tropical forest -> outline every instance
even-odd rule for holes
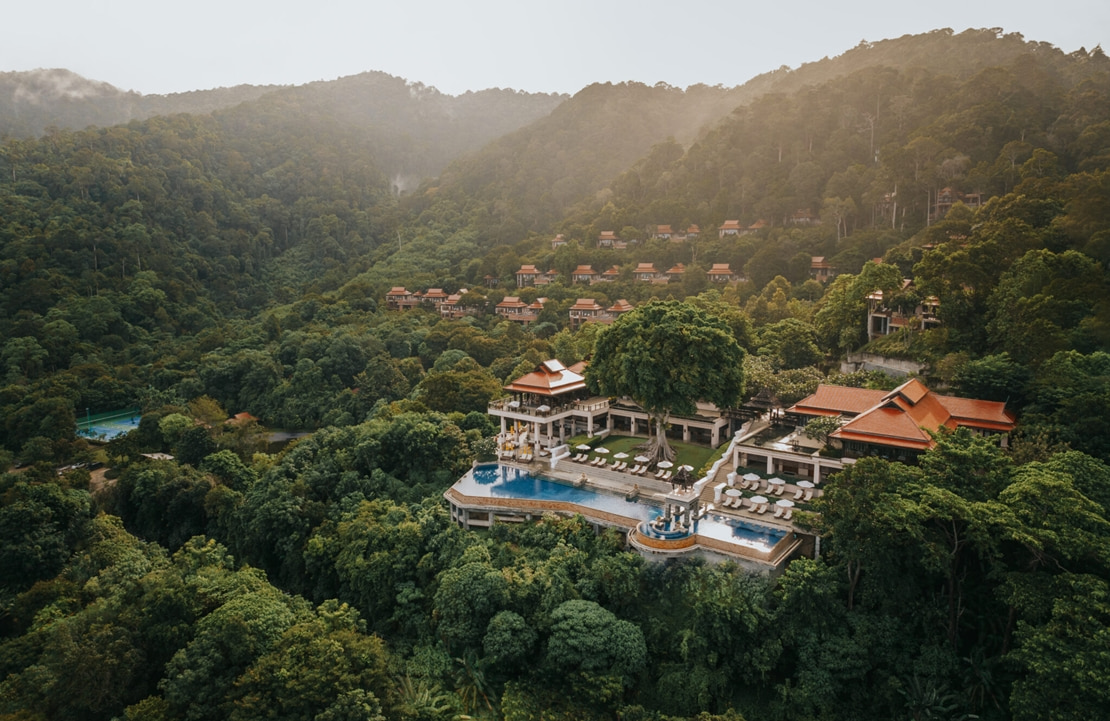
[[[412,720],[610,721],[1071,720],[1107,718],[1110,692],[1110,61],[1100,48],[1071,52],[995,29],[944,30],[859,45],[833,57],[761,75],[738,87],[598,83],[569,96],[494,89],[456,96],[379,72],[297,86],[244,86],[161,97],[129,93],[58,70],[0,74],[0,721]],[[795,515],[795,526],[817,542],[774,574],[697,558],[657,560],[632,552],[621,534],[567,514],[467,530],[453,519],[443,494],[476,463],[497,458],[499,421],[487,412],[510,384],[551,359],[572,368],[598,352],[585,378],[600,395],[620,397],[652,367],[694,366],[714,392],[682,400],[797,403],[823,384],[891,391],[911,376],[946,396],[1002,403],[1017,425],[1007,439],[942,428],[915,462],[865,456],[823,482],[824,494]],[[661,333],[686,339],[672,357],[655,357],[609,325],[573,315],[585,298],[603,308],[672,309],[736,347],[728,356],[698,353],[702,327],[645,322],[639,340]],[[127,432],[96,436],[96,418],[125,417]],[[82,100],[52,89],[83,87]],[[527,322],[502,310],[526,307]]]

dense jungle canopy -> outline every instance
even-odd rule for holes
[[[0,74],[0,573],[0,719],[12,719],[617,719],[1097,719],[1110,700],[1110,62],[1099,48],[1071,53],[993,29],[937,32],[860,45],[840,56],[761,76],[738,88],[599,83],[569,97],[492,90],[455,97],[378,72],[294,88],[236,88],[161,97],[127,94],[66,74]],[[506,384],[550,357],[571,365],[613,345],[595,322],[572,328],[567,309],[587,295],[600,303],[665,301],[724,335],[746,401],[763,391],[791,404],[824,382],[889,389],[899,382],[877,371],[840,372],[844,354],[860,351],[917,362],[930,386],[955,395],[1006,402],[1019,426],[1007,449],[968,432],[943,433],[917,466],[867,458],[836,476],[801,526],[822,539],[820,556],[794,560],[778,579],[748,575],[732,564],[649,563],[578,518],[468,532],[451,523],[441,493],[477,459],[491,458],[495,428],[485,410]],[[938,323],[868,338],[867,298],[880,289],[887,307],[908,311],[935,297]],[[471,315],[451,320],[429,309],[387,310],[384,294],[393,286],[458,293]],[[76,434],[81,415],[139,407],[139,428],[103,446]],[[527,303],[546,299],[535,323],[512,323],[493,309],[514,293]],[[638,263],[685,267],[681,280],[647,284],[632,277]],[[521,264],[559,273],[547,287],[514,288]],[[616,270],[616,281],[583,287],[569,281],[577,266]],[[265,428],[308,434],[281,450],[267,445]],[[660,225],[701,230],[683,243],[657,237]],[[743,280],[717,285],[704,272],[725,263]],[[824,283],[810,276],[815,256],[838,272]],[[80,103],[56,90],[84,86]],[[603,231],[623,242],[600,248]],[[718,233],[733,220],[744,233]],[[258,421],[224,423],[242,412]]]

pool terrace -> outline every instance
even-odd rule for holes
[[[468,528],[483,528],[499,522],[523,522],[537,519],[546,514],[581,515],[598,528],[615,528],[626,535],[630,547],[648,557],[662,558],[694,554],[716,560],[730,559],[759,572],[774,573],[781,569],[802,543],[791,527],[760,523],[753,519],[735,517],[700,503],[700,490],[666,490],[666,484],[622,484],[603,478],[591,478],[556,472],[540,475],[514,465],[500,463],[476,465],[444,494],[451,507],[452,519]]]

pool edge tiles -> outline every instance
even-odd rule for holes
[[[623,496],[588,487],[580,487],[532,473],[519,467],[495,463],[477,465],[455,483],[445,494],[452,507],[452,518],[468,526],[487,527],[495,520],[526,520],[550,511],[580,513],[587,518],[631,532],[641,523],[658,517],[663,510],[643,499],[627,499]],[[697,522],[687,538],[704,546],[739,554],[743,551],[757,556],[763,561],[775,554],[785,540],[794,535],[789,530],[714,514]],[[505,515],[516,512],[526,518],[510,518]]]

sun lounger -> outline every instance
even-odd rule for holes
[[[807,489],[805,494],[802,500],[807,502],[811,500],[813,496],[813,490],[811,489]]]
[[[804,489],[799,488],[793,495],[793,501],[797,501],[801,499],[804,493]]]
[[[792,508],[787,508],[783,516],[783,520],[790,520],[792,516],[793,510]]]
[[[761,484],[761,480],[752,481],[748,489],[754,492],[759,491]]]
[[[759,514],[764,514],[768,508],[768,504],[761,504],[758,509],[757,512]]]
[[[664,469],[658,469],[654,476],[657,479],[661,479],[665,473],[667,471]]]
[[[785,509],[784,508],[780,506],[776,506],[776,509],[774,515],[775,518],[779,518],[782,516]]]
[[[620,465],[620,461],[618,460],[614,460],[612,464],[608,465],[608,469],[611,470],[618,470]]]
[[[777,484],[775,487],[774,494],[780,497],[783,493],[785,488],[785,484]]]
[[[667,481],[671,480],[673,474],[671,471],[667,470],[664,474],[662,480]]]

